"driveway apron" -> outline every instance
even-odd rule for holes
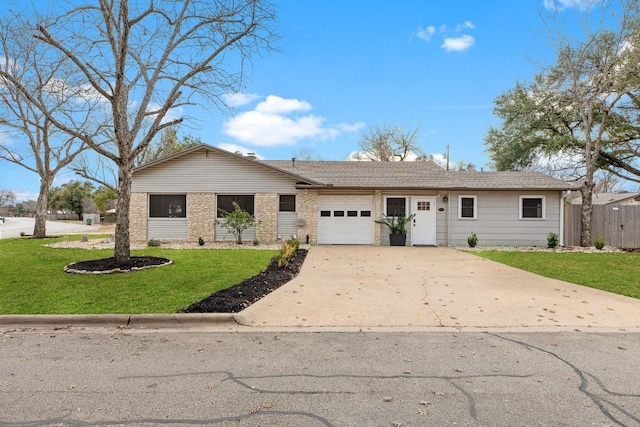
[[[344,327],[473,327],[485,328],[550,327],[581,330],[610,329],[630,330],[640,328],[640,300],[622,296],[536,275],[450,248],[354,246],[316,246],[311,248],[300,273],[296,278],[235,316],[238,323],[251,326]]]

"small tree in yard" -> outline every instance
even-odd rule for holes
[[[235,202],[233,201],[234,211],[228,212],[221,210],[220,211],[225,221],[216,221],[216,223],[222,226],[235,236],[237,244],[242,244],[242,232],[247,229],[253,227],[257,224],[256,218],[251,214],[244,210]]]

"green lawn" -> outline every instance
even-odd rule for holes
[[[611,292],[636,298],[640,298],[640,253],[567,253],[479,251],[473,253],[479,256],[511,266],[548,277]]]
[[[111,257],[114,250],[55,249],[43,246],[61,239],[1,239],[0,244],[0,314],[33,314],[172,313],[202,299],[219,290],[224,289],[258,273],[266,267],[270,259],[277,255],[277,251],[267,250],[207,250],[177,250],[154,248],[131,252],[133,256],[149,255],[169,258],[174,261],[174,265],[122,274],[97,275],[69,274],[63,271],[64,266],[72,262]]]

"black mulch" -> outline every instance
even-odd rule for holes
[[[283,268],[278,268],[275,258],[271,261],[267,268],[257,275],[231,287],[215,293],[199,302],[195,303],[184,309],[179,311],[181,313],[237,313],[294,278],[299,272],[307,253],[307,249],[299,249],[294,257],[288,265]]]
[[[132,257],[127,261],[116,261],[114,257],[77,262],[70,264],[65,267],[65,271],[71,273],[99,274],[103,273],[126,272],[171,264],[173,261],[169,259],[160,257],[139,256],[137,257]]]

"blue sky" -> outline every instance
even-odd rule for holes
[[[253,152],[263,159],[288,159],[306,149],[323,160],[344,160],[358,148],[358,141],[367,128],[378,125],[420,127],[420,144],[426,153],[443,154],[449,144],[452,162],[463,160],[487,168],[489,161],[482,145],[488,126],[500,124],[492,115],[493,99],[519,81],[528,81],[539,69],[537,64],[553,60],[553,52],[539,16],[551,0],[404,0],[400,1],[376,0],[275,0],[279,18],[274,27],[281,37],[277,44],[281,50],[256,57],[248,71],[249,80],[242,92],[225,100],[236,107],[231,111],[223,112],[210,105],[181,111],[192,118],[178,132],[198,137],[205,143],[234,151]],[[0,160],[0,188],[14,190],[21,199],[36,198],[38,189],[38,175]],[[58,185],[78,177],[64,171],[53,184]],[[580,0],[559,0],[560,5],[566,12]]]

